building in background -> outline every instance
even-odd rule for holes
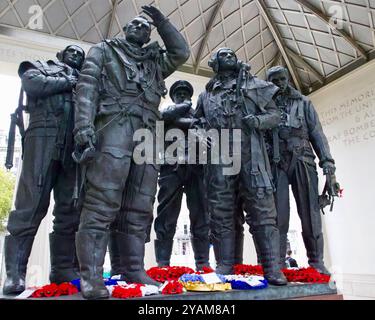
[[[186,206],[186,198],[184,194],[182,201],[181,212],[177,223],[176,230],[174,238],[174,243],[171,258],[171,265],[178,266],[185,266],[190,267],[194,269],[195,267],[194,253],[192,247],[190,239],[191,239],[190,226],[189,212]]]

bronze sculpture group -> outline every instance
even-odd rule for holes
[[[21,63],[19,72],[28,101],[25,111],[30,115],[30,123],[23,138],[24,146],[22,171],[16,198],[16,209],[10,215],[5,243],[5,254],[7,277],[3,290],[4,294],[17,294],[25,289],[26,266],[37,229],[48,208],[50,192],[55,191],[54,230],[50,237],[51,251],[51,282],[58,283],[80,278],[82,295],[87,299],[102,299],[110,296],[103,282],[103,267],[107,246],[110,252],[112,275],[120,275],[123,281],[158,285],[144,270],[144,253],[153,220],[153,209],[159,176],[159,204],[154,225],[157,237],[155,244],[156,260],[159,266],[169,265],[178,215],[180,211],[182,195],[186,193],[191,222],[192,243],[197,270],[209,265],[209,244],[213,244],[218,274],[232,274],[234,264],[242,262],[244,212],[267,280],[274,285],[284,285],[288,282],[280,270],[284,263],[289,217],[289,183],[292,187],[303,228],[303,236],[310,265],[323,273],[328,273],[323,262],[323,241],[314,150],[327,177],[334,174],[335,166],[316,112],[310,101],[290,85],[287,70],[281,67],[268,70],[267,83],[252,75],[248,65],[238,60],[233,50],[223,47],[214,53],[208,63],[215,74],[199,97],[195,112],[191,105],[193,86],[186,81],[177,81],[169,91],[174,104],[159,113],[160,100],[168,93],[163,81],[189,58],[190,52],[185,39],[161,12],[153,6],[143,6],[143,12],[152,18],[150,23],[144,15],[134,18],[124,28],[125,37],[105,40],[93,46],[87,55],[78,46],[70,46],[58,55],[59,61]],[[186,132],[192,128],[221,131],[239,129],[241,136],[229,135],[229,156],[239,158],[241,166],[237,174],[224,174],[227,163],[209,158],[207,164],[160,164],[155,160],[140,165],[132,159],[137,143],[132,138],[137,129],[147,129],[155,136],[156,121],[164,121],[168,128],[178,128]],[[149,43],[153,23],[165,45],[164,51],[157,42]],[[239,141],[242,148],[237,152],[235,146]]]

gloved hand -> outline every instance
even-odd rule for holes
[[[190,129],[197,129],[199,122],[200,122],[199,119],[193,118],[192,118],[190,122]]]
[[[78,78],[72,75],[68,75],[70,76],[66,76],[67,79],[72,88],[76,88],[75,87],[78,81]]]
[[[175,104],[173,107],[175,111],[176,115],[177,113],[179,117],[186,115],[187,112],[189,112],[192,106],[192,102],[189,100],[185,100],[185,101],[179,104]]]
[[[184,100],[183,104],[189,107],[193,106],[192,105],[192,101],[190,100]]]
[[[79,146],[84,146],[88,144],[89,144],[90,140],[94,145],[96,143],[96,139],[95,132],[93,128],[94,127],[88,126],[90,127],[85,127],[80,129],[75,133],[74,137],[75,143]]]
[[[325,161],[322,165],[323,170],[323,174],[326,175],[331,175],[335,174],[336,168],[334,164],[330,161]]]
[[[152,20],[153,24],[157,27],[165,20],[167,19],[161,12],[160,10],[153,6],[149,5],[144,5],[146,6],[142,6],[143,12],[149,16]]]
[[[259,120],[256,116],[252,115],[245,116],[247,117],[242,118],[242,120],[246,127],[251,130],[258,128],[260,124],[259,121]]]
[[[205,118],[201,117],[203,118],[196,119],[198,118],[194,118],[194,121],[192,121],[192,124],[190,128],[193,129],[199,130],[200,129],[207,129],[208,124]]]
[[[163,110],[162,109],[161,113],[163,120],[168,121],[173,121],[177,120],[177,119],[185,116],[187,112],[189,112],[192,105],[192,102],[189,100],[185,100],[185,101],[179,104],[170,105]]]

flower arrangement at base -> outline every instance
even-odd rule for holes
[[[171,280],[171,281],[164,282],[166,283],[158,290],[164,295],[169,295],[180,294],[184,292],[184,288],[180,281],[175,280]]]
[[[171,267],[153,267],[146,271],[148,276],[152,278],[153,280],[164,283],[164,282],[168,281],[177,280],[184,274],[192,274],[195,272],[193,269],[186,267],[173,266]]]
[[[210,273],[212,275],[217,277],[217,281],[208,281],[207,274],[185,274],[181,276],[179,280],[187,291],[199,291],[203,292],[218,291],[226,291],[232,289],[231,284],[226,282],[224,276]]]
[[[204,266],[202,269],[202,270],[195,272],[198,274],[205,274],[214,273],[215,271],[215,270],[208,266]]]
[[[236,275],[257,275],[261,276],[264,274],[263,269],[261,265],[250,265],[238,264],[233,267],[234,273]]]
[[[308,268],[292,269],[283,269],[282,271],[286,277],[289,283],[290,282],[317,283],[327,283],[330,281],[330,277],[331,276],[319,273],[315,268],[309,267]],[[258,265],[257,266],[247,265],[234,265],[234,271],[236,275],[257,275],[262,276],[264,275],[262,266]]]
[[[52,283],[53,284],[46,285],[40,288],[35,290],[31,295],[32,298],[44,298],[55,297],[71,295],[77,294],[79,292],[77,288],[77,287],[70,283],[64,283],[60,284]]]
[[[113,286],[117,285],[120,280],[120,276],[113,276],[113,277],[106,279],[108,278],[103,279],[105,287],[106,286]],[[81,279],[76,279],[70,282],[70,283],[75,286],[78,290],[79,292],[81,291],[80,280]]]
[[[284,269],[282,270],[288,281],[289,282],[293,282],[314,283],[329,283],[330,279],[330,275],[322,274],[320,273],[315,269],[311,267],[307,267],[309,268],[291,269]]]
[[[127,285],[121,286],[123,285],[117,285],[113,287],[112,293],[112,297],[122,299],[134,298],[139,297],[143,297],[143,294],[141,288],[145,285],[139,284],[129,284],[131,285]]]
[[[135,283],[131,284],[127,284],[124,282],[119,281],[117,285],[111,286],[107,286],[107,288],[111,294],[112,298],[124,299],[135,298],[158,294],[158,286],[139,284]]]
[[[115,286],[120,280],[120,278],[116,276],[114,276],[108,279],[103,279],[104,283],[104,284],[106,287],[111,286]],[[69,282],[79,290],[77,291],[81,292],[81,291],[81,279],[77,279]]]
[[[267,287],[268,287],[268,283],[266,279],[264,277],[258,276],[252,276],[232,275],[227,275],[229,276],[225,276],[225,278],[231,285],[232,289],[239,290],[256,290],[263,289]]]

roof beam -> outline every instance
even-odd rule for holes
[[[349,35],[342,29],[337,28],[337,26],[333,23],[332,18],[328,16],[305,0],[294,0],[298,3],[303,7],[307,9],[317,16],[318,18],[324,22],[329,25],[330,28],[336,32],[346,40],[359,54],[368,60],[368,56],[365,50]]]
[[[286,50],[286,46],[280,33],[276,25],[267,11],[263,1],[255,0],[255,2],[260,12],[272,34],[281,53],[281,54],[285,61],[294,82],[297,88],[300,92],[302,87],[301,85],[301,81],[296,69],[292,61],[289,57]]]
[[[324,77],[311,66],[302,58],[298,55],[288,48],[286,48],[287,53],[291,56],[293,60],[300,64],[305,68],[312,74],[316,77],[321,84],[324,84],[325,80]]]
[[[205,35],[199,47],[194,67],[194,73],[198,73],[197,72],[199,68],[202,57],[204,50],[205,47],[207,43],[214,24],[214,22],[221,9],[223,4],[225,0],[218,0],[217,4],[212,14],[208,23],[205,31]]]
[[[367,63],[367,61],[362,57],[361,57],[348,64],[344,67],[340,69],[339,69],[327,77],[324,85],[318,84],[312,84],[311,86],[311,90],[309,94],[320,89],[321,88],[344,76],[346,76],[350,73]],[[371,53],[370,55],[370,61],[371,59]]]
[[[274,67],[280,64],[281,62],[280,63],[281,58],[281,54],[279,50],[273,59],[270,64],[271,67]]]
[[[106,39],[108,39],[110,36],[111,32],[113,28],[113,25],[115,21],[116,17],[116,11],[119,1],[120,0],[112,0],[112,11],[110,21],[106,35]]]

